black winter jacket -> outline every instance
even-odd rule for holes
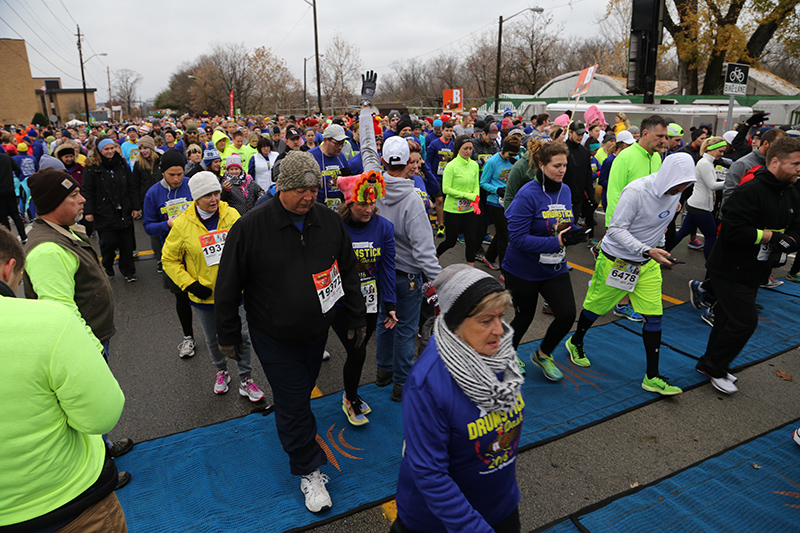
[[[765,167],[756,172],[754,179],[734,189],[722,208],[721,227],[718,238],[710,255],[706,265],[711,274],[735,282],[752,286],[756,286],[766,283],[774,265],[767,260],[758,260],[759,253],[768,243],[758,245],[759,230],[771,230],[783,232],[800,244],[800,194],[793,185],[779,182]]]
[[[563,183],[567,184],[571,190],[573,206],[579,205],[585,201],[594,202],[594,194],[591,164],[591,157],[589,151],[583,146],[568,139],[565,143],[569,150],[567,169],[563,179]],[[576,217],[581,215],[576,212]]]
[[[321,204],[315,203],[306,216],[302,233],[292,221],[277,195],[251,211],[234,224],[227,237],[219,268],[215,290],[215,307],[218,341],[220,345],[235,345],[241,343],[241,326],[238,308],[243,296],[249,327],[285,344],[308,345],[325,336],[336,312],[345,314],[347,329],[353,329],[366,325],[366,309],[360,286],[352,243],[339,215]],[[337,305],[324,315],[312,276],[330,269],[334,262],[338,262],[344,294]]]
[[[86,167],[84,171],[81,193],[86,200],[84,207],[84,215],[94,215],[95,228],[99,231],[125,229],[133,224],[132,211],[141,209],[141,202],[139,185],[132,175],[130,167],[120,154],[116,153],[112,159],[113,165],[110,170],[101,165]]]
[[[144,205],[144,197],[151,186],[161,181],[163,177],[159,166],[160,156],[157,156],[153,164],[152,169],[148,171],[146,167],[137,159],[132,170],[133,177],[139,188],[139,205]]]

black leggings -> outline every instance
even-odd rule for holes
[[[455,246],[459,233],[464,235],[466,248],[465,255],[466,262],[473,263],[475,259],[475,253],[477,249],[476,234],[477,217],[474,212],[462,213],[456,213],[444,212],[446,231],[445,239],[441,242],[437,248],[437,256],[441,256],[446,251]]]
[[[549,304],[555,318],[548,328],[546,333],[541,343],[541,351],[550,356],[557,345],[570,330],[574,322],[576,314],[575,304],[571,282],[568,272],[561,274],[549,279],[540,281],[530,281],[522,279],[504,271],[507,286],[512,294],[515,316],[510,325],[514,329],[513,344],[514,348],[518,347],[523,337],[534,318],[540,293]]]
[[[507,248],[509,238],[507,220],[504,213],[504,208],[487,204],[486,208],[491,216],[495,226],[495,234],[491,244],[488,249],[485,255],[490,262],[494,262],[498,258],[501,265]]]
[[[193,330],[191,305],[188,293],[185,292],[175,293],[176,301],[176,309],[183,332],[185,337],[193,337]]]
[[[371,313],[366,315],[366,333],[364,341],[360,348],[355,348],[355,339],[348,339],[347,334],[348,328],[345,324],[346,317],[344,313],[337,312],[332,324],[332,328],[343,345],[346,351],[347,356],[343,370],[343,379],[346,395],[349,402],[355,402],[358,395],[357,392],[366,355],[366,347],[369,340],[376,329],[377,319],[377,313]]]

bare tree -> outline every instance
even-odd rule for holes
[[[114,72],[115,83],[113,92],[114,98],[122,102],[123,110],[125,114],[130,115],[137,99],[137,88],[143,78],[138,72],[128,69],[121,69]]]
[[[550,79],[558,74],[559,58],[562,54],[562,42],[558,37],[563,31],[563,24],[553,29],[553,17],[549,14],[539,14],[529,11],[522,20],[511,23],[507,34],[509,38],[503,49],[506,51],[501,59],[501,76],[505,75],[506,87],[514,92],[533,94]]]
[[[322,89],[331,106],[341,105],[350,100],[357,89],[356,85],[360,80],[362,65],[359,49],[337,33],[324,52],[324,56],[321,66],[321,80]]]
[[[276,57],[269,48],[260,47],[253,50],[248,56],[250,64],[247,72],[254,82],[254,87],[247,108],[251,112],[276,112],[281,109],[303,103],[301,82],[291,73],[284,59]]]

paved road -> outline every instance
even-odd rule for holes
[[[800,392],[796,383],[777,379],[775,368],[800,377],[800,364],[793,351],[747,369],[740,374],[741,393],[727,398],[705,385],[675,398],[659,401],[521,454],[517,469],[522,498],[520,510],[524,530],[533,529],[638,484],[644,484],[664,476],[744,440],[797,418]],[[199,343],[195,358],[179,359],[176,348],[182,338],[172,295],[162,288],[162,279],[151,256],[142,255],[137,263],[138,283],[128,284],[118,275],[112,283],[115,292],[117,333],[111,344],[111,366],[127,397],[126,407],[112,437],[130,437],[140,442],[249,414],[254,405],[238,395],[235,387],[224,397],[212,394],[215,369],[210,362],[199,325],[195,322],[195,335]],[[687,250],[685,240],[673,253],[688,263],[664,272],[665,307],[687,300],[687,281],[704,277],[703,252]],[[313,530],[322,533],[387,531],[394,513],[391,505],[375,507]],[[321,395],[341,391],[344,350],[334,335],[330,336],[327,347],[333,357],[324,364],[317,384]],[[570,247],[567,258],[574,266],[571,274],[578,310],[585,295],[593,260],[586,246]],[[538,313],[523,342],[541,338],[551,319]],[[361,383],[374,381],[374,341],[371,341]],[[266,393],[265,403],[271,403],[271,393],[255,355],[253,377]],[[442,256],[443,265],[463,261],[463,245],[459,245]],[[149,240],[138,223],[137,240],[140,250],[149,249]],[[542,380],[541,394],[546,394],[549,384]],[[697,328],[708,329],[698,318]],[[614,358],[614,353],[592,355]],[[614,317],[601,317],[600,324]],[[514,315],[509,309],[507,321]]]

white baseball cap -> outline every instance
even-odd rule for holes
[[[337,124],[329,124],[323,133],[323,138],[326,139],[330,138],[336,141],[344,141],[347,137],[345,131],[343,127]]]
[[[398,136],[391,136],[383,143],[382,156],[383,160],[389,165],[407,165],[410,155],[410,150],[408,145],[408,141]]]
[[[628,145],[631,145],[635,143],[635,140],[631,132],[627,130],[623,130],[623,131],[616,135],[616,142],[624,142]]]

